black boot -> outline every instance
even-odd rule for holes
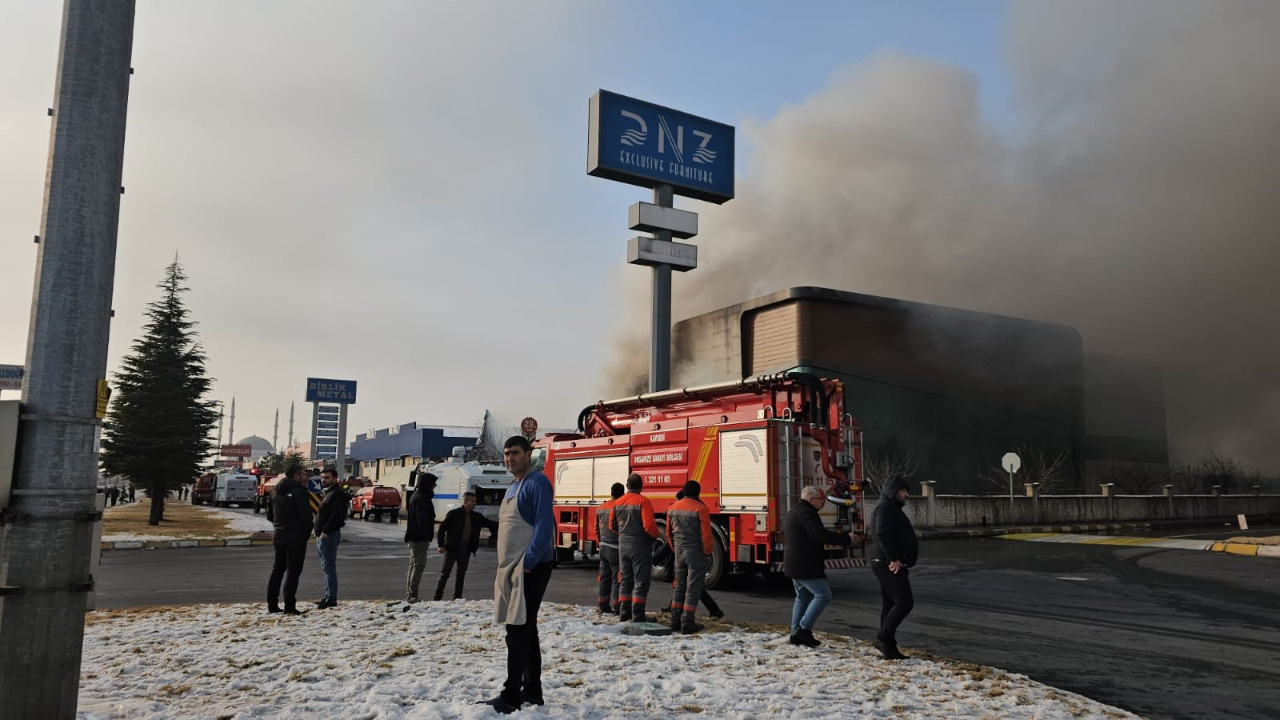
[[[623,622],[629,622],[632,618],[632,604],[628,601],[623,601],[620,603],[619,616],[619,620]]]
[[[811,630],[801,628],[797,630],[795,638],[796,637],[800,644],[804,645],[811,648],[815,648],[820,646],[822,642],[815,638]]]
[[[632,622],[649,622],[645,614],[645,602],[640,602],[638,603],[633,603],[632,610]]]
[[[673,613],[672,612],[669,625],[672,632],[676,632],[680,631],[681,625],[681,618],[679,614]]]
[[[883,641],[878,635],[873,642],[873,647],[881,653],[884,660],[896,660],[905,659],[896,645],[896,641]]]
[[[704,629],[704,626],[696,622],[694,613],[689,612],[684,614],[683,621],[680,630],[681,634],[694,634]]]
[[[598,613],[603,615],[606,614],[611,614],[612,609],[607,601],[602,601],[598,603]]]

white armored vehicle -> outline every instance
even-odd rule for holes
[[[434,492],[434,502],[437,521],[441,521],[449,511],[462,505],[464,492],[474,492],[477,496],[476,510],[487,518],[496,522],[503,497],[513,478],[503,465],[465,461],[466,447],[455,447],[451,458],[446,462],[420,464],[411,482],[416,486],[417,476],[423,473],[431,473],[438,478]]]

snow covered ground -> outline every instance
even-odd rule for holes
[[[439,718],[489,718],[498,714],[474,703],[497,695],[506,670],[502,627],[494,624],[490,600],[415,604],[406,613],[377,602],[352,602],[296,618],[265,614],[264,605],[212,605],[99,612],[88,615],[80,695],[80,718]],[[1132,714],[998,670],[929,658],[886,663],[864,642],[820,634],[825,644],[816,650],[792,646],[780,634],[710,622],[707,631],[694,636],[634,637],[621,635],[619,625],[584,607],[546,604],[540,622],[546,707],[527,707],[514,717],[635,718],[806,718],[898,717],[921,718],[1134,718]]]
[[[215,515],[226,522],[228,530],[234,531],[231,536],[248,537],[251,533],[259,531],[272,531],[272,525],[264,515],[238,513],[222,508],[199,506],[194,509]],[[162,540],[191,539],[208,539],[189,535],[177,536],[160,532],[156,534],[122,533],[103,534],[102,541],[108,542]],[[229,537],[227,532],[217,536],[221,538]]]

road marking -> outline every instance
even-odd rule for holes
[[[1055,579],[1070,581],[1088,581],[1088,578],[1079,577],[1061,576],[1055,576]]]
[[[1217,541],[1204,541],[1174,538],[1157,538],[1087,535],[1064,533],[1021,533],[997,536],[1002,539],[1018,541],[1134,547],[1146,547],[1162,549],[1173,549],[1220,552],[1245,556],[1274,556],[1266,552],[1260,552],[1259,546],[1255,545]]]

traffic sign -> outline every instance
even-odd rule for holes
[[[97,380],[96,403],[96,409],[95,414],[98,419],[104,419],[107,413],[107,409],[111,393],[111,389],[106,380],[101,378]]]
[[[1013,452],[1009,452],[1004,455],[1002,459],[1002,468],[1011,473],[1016,473],[1020,470],[1021,464],[1019,455]]]
[[[527,436],[532,436],[536,434],[538,427],[537,420],[531,417],[526,417],[521,422],[520,428],[523,434]]]
[[[24,366],[20,365],[0,365],[0,390],[21,390],[24,373]]]

